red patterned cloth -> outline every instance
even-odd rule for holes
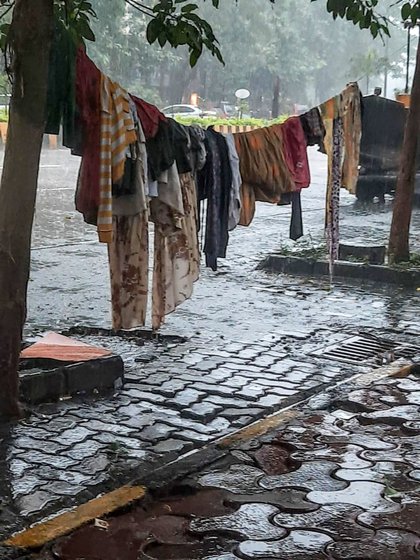
[[[157,107],[135,96],[131,95],[131,97],[135,104],[137,109],[138,116],[140,120],[146,139],[154,138],[157,134],[160,122],[167,122],[167,118],[161,113]]]
[[[311,181],[309,163],[307,153],[307,146],[306,137],[299,117],[291,117],[285,121],[282,125],[284,156],[291,175],[297,190],[308,187]]]

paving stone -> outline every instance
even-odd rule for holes
[[[262,417],[263,414],[260,412],[255,412],[255,416],[254,417],[247,415],[238,417],[232,421],[232,426],[237,428],[241,428],[247,426],[253,422],[259,417]],[[247,412],[253,412],[253,409],[251,409],[251,410]]]
[[[319,509],[319,506],[307,500],[306,497],[307,492],[291,488],[286,488],[273,491],[266,491],[260,494],[242,495],[238,495],[231,493],[226,497],[226,503],[237,505],[239,504],[260,503],[270,504],[277,507],[282,511],[295,513],[310,512]]]
[[[65,430],[74,428],[76,425],[75,421],[65,417],[59,417],[57,418],[53,418],[47,421],[43,424],[44,430],[46,430],[50,437],[51,432],[61,432]]]
[[[236,494],[259,493],[265,491],[260,487],[258,485],[258,479],[264,475],[263,471],[254,467],[246,465],[232,465],[227,471],[221,472],[213,472],[202,476],[198,478],[198,483],[202,486],[206,486],[220,488],[224,489]]]
[[[79,425],[71,429],[66,430],[50,439],[64,446],[70,446],[79,443],[92,436],[93,432],[80,425]]]
[[[248,363],[224,363],[224,367],[231,369],[235,371],[239,371],[242,376],[247,374],[254,377],[258,375],[264,375],[265,368],[263,368],[247,364]]]
[[[223,407],[207,401],[208,402],[201,402],[195,404],[189,408],[183,410],[181,415],[205,422],[211,421],[213,419],[223,410]]]
[[[403,431],[411,435],[420,435],[420,421],[410,421],[408,422],[404,422],[402,426]]]
[[[243,414],[249,410],[250,403],[245,400],[238,398],[233,398],[223,397],[216,395],[211,395],[206,397],[203,402],[209,402],[218,405],[222,406],[224,408],[230,408],[230,407],[239,409],[237,413]]]
[[[147,514],[153,516],[165,514],[169,511],[174,515],[182,516],[191,518],[204,517],[215,517],[229,514],[239,506],[232,506],[227,503],[227,497],[231,495],[223,490],[213,489],[201,489],[197,492],[190,494],[186,493],[182,487],[179,492],[166,497],[162,500],[151,504],[147,509]]]
[[[145,407],[143,403],[137,402],[139,403],[134,403],[129,405],[123,406],[118,409],[118,415],[122,417],[137,418],[141,415],[150,413],[151,409],[154,406],[150,404]]]
[[[255,540],[263,540],[280,539],[288,533],[283,529],[275,526],[268,520],[280,510],[270,504],[261,504],[249,503],[241,506],[238,511],[226,516],[192,520],[190,524],[190,530],[194,533],[208,533],[225,532],[238,534],[242,537]]]
[[[383,484],[369,481],[357,481],[351,482],[347,489],[337,491],[312,491],[307,495],[308,500],[312,501],[321,505],[326,504],[351,504],[373,512],[380,512],[382,513],[400,511],[401,505],[383,498],[386,488]]]
[[[409,503],[404,505],[403,510],[393,513],[385,514],[381,512],[373,512],[369,511],[360,514],[357,521],[374,529],[384,529],[388,528],[393,529],[399,529],[416,533],[420,538],[420,504],[417,500],[417,503]]]
[[[363,560],[418,560],[420,548],[419,538],[411,533],[394,530],[382,530],[377,532],[375,536],[369,540],[357,541],[338,542],[328,546],[327,551],[337,560],[352,560],[361,558],[360,554],[363,553]]]
[[[348,443],[356,445],[366,449],[375,450],[387,450],[392,449],[396,447],[396,445],[390,442],[385,441],[379,438],[372,435],[366,434],[347,434],[342,436],[322,435],[318,437],[318,441],[329,444],[334,443]]]
[[[54,454],[59,453],[66,449],[67,447],[51,440],[47,439],[43,441],[31,438],[31,437],[20,436],[14,440],[14,444],[18,449],[22,449],[29,450],[36,449],[44,453],[50,454]]]
[[[85,490],[84,486],[80,485],[78,486],[61,481],[55,481],[50,483],[49,483],[47,488],[48,492],[52,494],[56,494],[60,496],[69,496],[76,497],[77,495]]]
[[[39,513],[48,505],[56,501],[57,497],[44,490],[39,490],[27,495],[22,497],[16,501],[16,506],[21,515],[25,517],[29,516],[35,513]]]
[[[69,458],[62,455],[49,455],[35,450],[31,450],[26,452],[25,457],[26,461],[31,464],[45,465],[60,469],[65,469],[73,467],[77,465],[77,461]]]
[[[172,403],[179,407],[187,407],[197,402],[207,395],[202,391],[197,391],[196,389],[188,388],[178,392],[170,401],[167,401],[168,404]]]
[[[224,385],[233,389],[240,389],[248,384],[250,381],[249,377],[244,376],[240,375],[234,373],[233,370],[230,370],[231,374],[234,374],[222,381]]]
[[[273,387],[269,389],[268,394],[271,395],[277,395],[281,397],[291,397],[298,394],[299,391],[296,389],[289,389],[278,387]]]
[[[287,397],[282,397],[278,395],[276,395],[270,394],[272,395],[267,395],[261,398],[256,401],[257,406],[262,406],[269,409],[273,410],[280,406],[281,404]]]
[[[277,476],[264,476],[257,482],[261,487],[269,490],[288,487],[305,488],[309,491],[313,491],[317,490],[321,492],[334,489],[339,490],[344,489],[347,485],[345,482],[337,480],[331,477],[332,473],[337,469],[337,464],[327,461],[312,461],[303,464],[298,470]]]
[[[383,484],[398,492],[403,492],[415,489],[416,484],[407,474],[411,467],[408,464],[382,461],[374,464],[372,467],[363,469],[339,469],[334,476],[339,479],[349,482],[366,480],[378,482]]]
[[[344,504],[336,504],[334,505],[326,505],[313,512],[297,514],[281,513],[274,516],[273,521],[275,524],[289,530],[300,529],[315,529],[327,534],[336,540],[339,539],[362,539],[372,537],[374,532],[357,524],[356,519],[359,514],[364,512],[362,509]]]
[[[242,388],[242,389],[234,393],[240,398],[245,398],[253,401],[257,401],[266,394],[267,389],[258,384],[250,383]]]
[[[158,392],[166,397],[175,397],[176,393],[185,389],[188,384],[187,382],[180,380],[172,379],[165,382],[158,386],[154,386],[154,390],[158,391]]]
[[[158,441],[166,439],[174,432],[176,431],[176,428],[162,423],[157,423],[144,429],[139,435],[140,438],[147,441]]]
[[[361,423],[366,424],[374,424],[383,423],[393,425],[400,425],[407,421],[417,420],[420,415],[420,407],[411,405],[394,407],[387,410],[367,413],[362,414],[360,418]]]
[[[226,387],[222,385],[212,384],[208,384],[199,382],[194,384],[194,389],[208,393],[218,395],[230,397],[232,396],[232,387]]]
[[[420,483],[420,470],[412,470],[412,471],[408,473],[409,477],[416,481],[419,481]]]
[[[21,496],[28,494],[32,494],[35,490],[35,489],[39,488],[45,484],[45,480],[41,479],[39,475],[35,474],[30,474],[26,473],[22,478],[13,480],[11,484],[11,489],[14,500]]]
[[[189,369],[193,369],[202,372],[209,372],[215,369],[222,363],[223,363],[223,359],[218,359],[220,360],[204,360],[195,364],[191,366],[189,366]]]
[[[281,475],[289,472],[299,465],[290,458],[290,451],[283,446],[279,445],[263,444],[254,454],[255,459],[259,467],[263,470],[265,474],[272,476],[273,475]]]
[[[150,392],[146,391],[142,391],[136,388],[126,389],[126,394],[134,401],[148,402],[155,403],[165,403],[165,397],[157,393],[150,389]]]
[[[110,460],[108,456],[104,453],[98,453],[93,457],[87,458],[77,465],[77,470],[84,474],[95,475],[104,471],[110,465]]]
[[[111,423],[103,422],[99,420],[93,420],[95,421],[90,421],[85,425],[93,432],[108,432],[113,434],[127,436],[134,432],[135,430],[122,424],[120,420],[119,422]]]
[[[191,430],[180,430],[172,433],[171,436],[178,439],[183,439],[189,441],[195,442],[198,444],[203,444],[210,441],[213,437],[211,434],[201,433]]]
[[[259,367],[270,367],[276,362],[276,358],[274,356],[267,354],[269,353],[264,352],[263,354],[258,356],[254,359],[252,361],[253,364]]]
[[[313,531],[292,531],[289,536],[281,540],[272,542],[246,541],[239,544],[238,550],[242,557],[248,560],[261,559],[266,560],[270,559],[305,560],[321,560],[326,557],[323,553],[325,547],[333,540],[325,534]]]
[[[366,468],[372,466],[371,462],[361,458],[359,454],[365,450],[361,447],[352,445],[334,444],[334,446],[304,452],[298,451],[292,454],[292,458],[299,461],[324,460],[329,460],[338,463],[341,468],[354,469]]]
[[[162,454],[173,452],[178,452],[176,453],[184,452],[184,453],[192,449],[193,445],[185,441],[172,438],[170,438],[152,447],[152,450],[157,453]]]
[[[104,447],[104,445],[92,439],[89,439],[75,445],[65,452],[65,456],[66,456],[77,461],[80,461],[87,457],[93,456],[96,452]]]
[[[358,389],[349,393],[343,400],[339,400],[340,405],[345,409],[354,412],[365,412],[381,410],[387,410],[388,406],[380,401],[380,398],[383,397],[383,393],[370,389]]]
[[[252,360],[254,364],[254,359],[262,353],[262,349],[258,347],[259,348],[254,348],[250,347],[243,350],[238,353],[238,357],[247,360]]]

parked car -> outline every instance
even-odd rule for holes
[[[177,117],[202,117],[203,111],[198,107],[193,105],[181,104],[177,104],[175,105],[169,106],[163,109],[162,111],[165,116],[174,118]]]
[[[402,103],[374,95],[370,95],[363,98],[362,132],[360,162],[360,170],[356,193],[357,198],[362,201],[370,201],[375,197],[383,198],[385,194],[393,194],[395,191],[401,151],[403,141],[405,124],[408,111]],[[416,190],[416,199],[420,199],[420,148],[417,155]]]

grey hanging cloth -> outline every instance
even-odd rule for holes
[[[303,236],[303,225],[302,214],[301,195],[301,191],[296,191],[291,193],[291,204],[292,210],[290,228],[290,239],[295,241]]]

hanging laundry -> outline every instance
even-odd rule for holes
[[[77,143],[75,124],[76,106],[76,91],[76,60],[77,48],[73,38],[62,22],[55,18],[55,23],[50,53],[46,110],[46,122],[45,133],[58,135],[60,131],[60,126],[63,125],[63,145],[70,148],[74,147]]]
[[[237,151],[233,134],[227,134],[225,136],[229,154],[229,158],[232,174],[232,184],[230,192],[229,207],[228,226],[229,232],[235,229],[239,223],[241,212],[241,198],[240,193],[242,182],[242,178],[240,172],[240,167],[239,156]]]
[[[161,122],[167,122],[167,118],[159,111],[157,107],[131,94],[131,98],[135,104],[137,111],[146,139],[150,139],[155,137],[158,132],[159,126]]]
[[[344,133],[344,153],[342,185],[352,194],[356,194],[356,187],[359,175],[359,168],[360,150],[362,131],[362,96],[357,84],[351,84],[342,92],[343,135]]]
[[[204,250],[206,257],[206,265],[213,270],[217,270],[217,258],[226,258],[226,253],[229,237],[228,228],[230,193],[232,186],[232,171],[230,166],[228,146],[223,135],[209,128],[206,132],[207,160],[206,164],[199,174],[199,200],[207,199],[207,209]]]
[[[191,173],[179,175],[172,174],[170,182],[164,188],[160,189],[159,197],[150,201],[151,218],[155,225],[152,307],[152,326],[155,331],[163,324],[165,316],[174,311],[176,307],[192,296],[194,282],[199,278],[199,271],[200,255],[198,246],[197,223],[197,201],[194,182]],[[164,193],[172,193],[172,197],[160,195]]]
[[[100,242],[110,243],[112,239],[112,185],[119,182],[123,178],[124,174],[127,148],[136,141],[135,125],[130,110],[130,102],[128,93],[115,83],[105,76],[102,76],[101,93],[101,136],[100,159],[100,192],[97,226]]]
[[[145,325],[148,299],[148,269],[149,265],[148,232],[148,212],[143,212],[133,216],[114,216],[112,241],[108,246],[108,252],[110,272],[112,308],[112,322],[114,330],[137,328]]]
[[[294,184],[293,192],[294,191],[309,187],[311,181],[305,134],[299,117],[291,117],[284,122],[281,126],[283,137],[283,147],[285,160],[289,169],[290,174]]]
[[[259,129],[249,132],[235,134],[235,142],[240,161],[240,172],[242,179],[241,196],[242,204],[240,225],[249,225],[254,217],[256,201],[267,202],[277,204],[281,199],[282,193],[292,192],[295,188],[292,176],[285,160],[283,142],[283,135],[281,125],[274,125],[269,127]]]
[[[304,131],[307,146],[313,146],[318,145],[321,152],[325,153],[324,140],[326,132],[319,108],[314,108],[299,117]]]
[[[99,205],[100,162],[101,114],[101,73],[82,48],[79,48],[77,53],[76,68],[76,126],[80,131],[81,138],[78,145],[72,153],[83,156],[79,172],[75,201],[77,210],[82,213],[85,221],[90,224],[97,225],[97,216]]]
[[[153,138],[147,139],[146,146],[148,158],[149,175],[152,181],[157,181],[161,174],[166,171],[174,164],[175,160],[174,129],[168,121],[160,121],[157,133]]]
[[[324,143],[325,149],[328,156],[328,175],[326,199],[326,217],[325,221],[327,245],[330,261],[330,272],[333,273],[333,266],[338,257],[339,247],[339,215],[340,191],[345,176],[348,184],[352,184],[357,179],[358,169],[358,155],[360,151],[360,136],[358,130],[361,130],[361,116],[360,91],[357,84],[352,83],[339,95],[319,106],[326,132]],[[347,123],[347,135],[343,122]],[[349,131],[354,127],[354,133]],[[346,161],[346,166],[344,171],[344,161]]]

